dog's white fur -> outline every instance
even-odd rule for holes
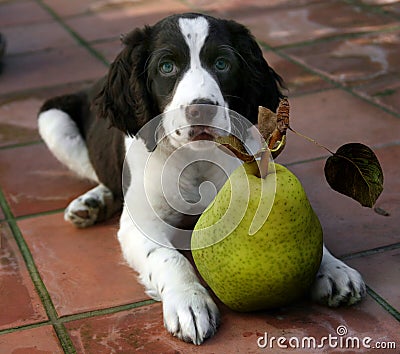
[[[176,240],[184,234],[173,235],[178,231],[173,226],[182,223],[182,212],[189,214],[195,211],[190,209],[195,204],[186,204],[180,200],[174,200],[176,194],[163,190],[163,186],[170,185],[184,194],[184,200],[196,200],[201,183],[207,180],[215,184],[217,190],[225,180],[220,170],[202,166],[206,161],[196,165],[190,162],[209,159],[222,164],[219,149],[207,148],[206,155],[200,155],[202,150],[193,149],[191,145],[185,146],[190,140],[187,134],[175,134],[179,129],[189,124],[183,114],[176,117],[167,115],[163,124],[168,134],[169,144],[161,144],[150,154],[141,138],[126,138],[127,164],[130,168],[132,182],[125,191],[125,206],[121,216],[118,237],[124,257],[130,266],[137,271],[148,295],[163,302],[164,323],[169,332],[184,340],[200,344],[208,337],[214,334],[219,322],[219,314],[218,309],[208,292],[200,283],[191,264],[176,248]],[[202,66],[199,55],[208,32],[208,24],[205,18],[200,17],[193,19],[183,19],[179,21],[180,29],[190,49],[190,68],[182,78],[167,109],[179,109],[199,98],[207,98],[221,106],[227,106],[217,82],[213,78]],[[44,140],[58,159],[80,175],[98,183],[97,175],[90,164],[86,147],[74,123],[65,112],[54,109],[39,114],[39,131]],[[365,285],[359,273],[331,255],[324,246],[322,263],[312,290],[312,297],[317,301],[326,302],[331,306],[337,306],[342,303],[352,304],[360,300],[365,292]],[[96,205],[90,211],[85,200],[99,200],[99,209],[107,198],[108,188],[100,185],[74,201],[68,207],[65,215],[67,220],[79,225],[74,210],[86,209],[95,219],[98,212]],[[219,127],[229,130],[229,122],[226,115],[216,115],[214,123]],[[180,154],[173,158],[170,154],[178,149]],[[204,209],[209,201],[203,200],[204,205],[195,205]],[[199,170],[206,170],[199,180]],[[149,231],[153,237],[146,237]],[[180,186],[172,186],[178,182]],[[228,168],[234,168],[232,164]]]

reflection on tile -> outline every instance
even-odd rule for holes
[[[395,111],[400,113],[399,96],[399,84],[400,66],[398,58],[400,54],[400,31],[395,31],[363,36],[358,38],[350,38],[322,43],[318,43],[303,47],[287,49],[285,53],[308,66],[347,86],[353,87],[358,93]]]
[[[232,17],[250,28],[258,40],[266,43],[272,46],[284,46],[306,41],[312,41],[318,39],[342,34],[366,32],[386,28],[397,23],[394,19],[377,16],[367,12],[359,11],[357,7],[338,1],[334,1],[326,2],[320,1],[303,6],[285,7],[270,10],[268,7],[248,6],[243,6],[243,2],[235,9],[229,10],[228,15]]]

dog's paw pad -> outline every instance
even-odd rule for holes
[[[92,197],[86,197],[82,196],[72,201],[65,210],[64,215],[65,220],[70,222],[76,226],[76,227],[83,228],[90,226],[96,223],[100,211],[101,205],[101,201]]]
[[[169,296],[163,296],[164,325],[171,334],[186,342],[190,342],[199,345],[206,339],[214,335],[220,322],[220,315],[217,307],[205,289],[187,289],[181,292],[175,292]]]
[[[333,307],[337,307],[343,305],[352,305],[358,303],[366,294],[366,287],[364,281],[359,273],[342,262],[337,259],[337,264],[329,264],[322,267],[318,273],[312,288],[312,298],[318,302]]]

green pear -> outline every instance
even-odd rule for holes
[[[250,163],[245,163],[234,171],[209,206],[200,217],[194,229],[191,244],[193,257],[198,271],[219,299],[229,307],[238,311],[251,311],[278,307],[286,305],[303,296],[309,289],[319,268],[322,256],[322,230],[319,220],[312,208],[301,184],[295,175],[279,164],[269,163],[269,172],[266,178],[260,178],[258,165],[256,161]]]

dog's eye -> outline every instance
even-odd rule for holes
[[[172,75],[176,73],[177,72],[177,68],[174,62],[172,61],[164,61],[160,63],[159,69],[162,74],[167,75]]]
[[[228,62],[225,58],[219,58],[215,61],[214,66],[217,71],[225,71],[229,70],[230,66],[229,60]]]

